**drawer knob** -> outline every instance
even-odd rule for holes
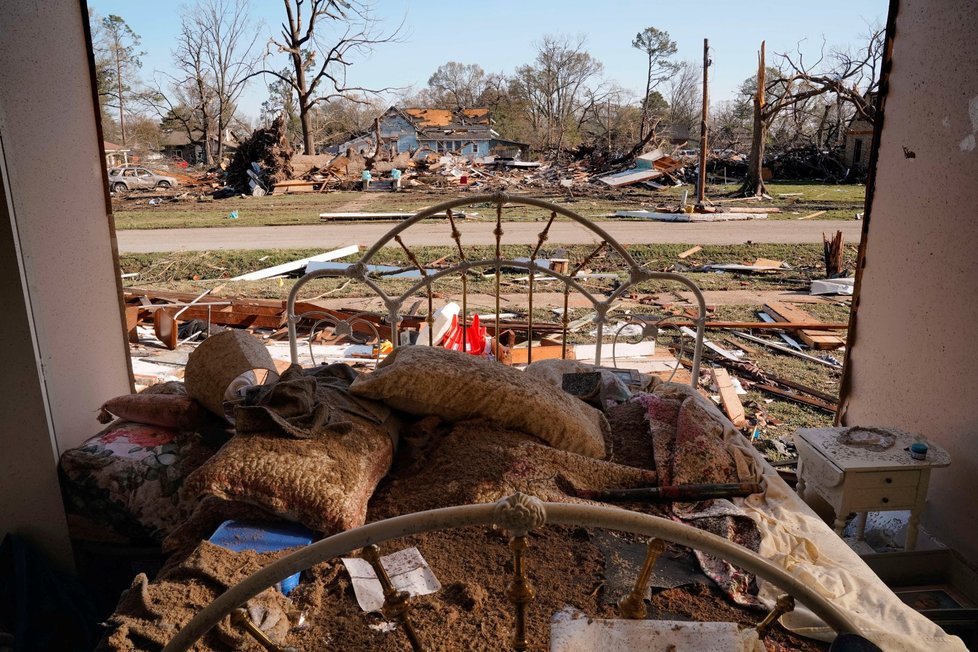
[[[881,502],[885,504],[889,502],[889,500],[887,497],[883,497],[881,500]]]
[[[890,484],[892,483],[892,478],[888,477],[886,478],[885,479],[885,483]]]

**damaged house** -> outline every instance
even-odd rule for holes
[[[342,154],[350,149],[362,155],[373,152],[379,135],[381,147],[386,148],[392,158],[400,153],[408,152],[414,155],[426,153],[451,153],[465,157],[471,160],[490,156],[526,159],[530,150],[528,144],[502,138],[494,128],[489,108],[452,109],[430,108],[400,108],[392,106],[377,119],[375,130],[361,135],[338,146],[337,150]]]

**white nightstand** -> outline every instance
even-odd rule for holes
[[[798,453],[798,494],[804,499],[805,490],[813,490],[835,509],[834,529],[841,537],[848,513],[858,512],[857,539],[863,539],[867,512],[911,510],[904,550],[911,551],[915,549],[920,514],[925,502],[931,469],[950,465],[950,455],[931,442],[925,460],[914,460],[907,449],[916,441],[914,435],[890,428],[880,429],[896,437],[893,445],[883,450],[874,450],[870,447],[844,443],[841,439],[847,428],[798,429],[795,434],[795,442]]]

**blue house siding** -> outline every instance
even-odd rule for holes
[[[492,155],[494,145],[507,141],[498,141],[498,134],[492,130],[487,111],[466,117],[455,116],[452,122],[447,120],[449,111],[441,109],[423,110],[407,109],[410,115],[396,108],[392,107],[379,118],[379,129],[384,151],[390,152],[395,142],[397,153],[414,152],[419,157],[432,153],[452,153],[471,158],[487,157]],[[348,147],[363,154],[374,151],[376,136],[371,131],[340,146],[342,152]],[[417,121],[413,116],[418,113]]]
[[[401,115],[389,112],[381,118],[380,127],[381,135],[383,139],[397,138],[398,146],[397,145],[398,152],[403,152],[412,151],[418,148],[419,144],[415,127]]]

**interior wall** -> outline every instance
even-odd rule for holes
[[[889,82],[876,161],[876,174],[863,239],[864,255],[847,361],[848,395],[843,397],[845,425],[889,425],[921,433],[950,452],[952,466],[932,472],[927,508],[921,524],[930,532],[978,566],[978,510],[972,508],[978,481],[978,261],[978,71],[978,40],[974,36],[978,18],[978,3],[953,0],[897,0]]]
[[[4,409],[0,411],[0,536],[8,531],[34,533],[47,539],[48,550],[65,560],[64,512],[57,497],[56,462],[61,451],[81,443],[97,431],[96,409],[106,398],[130,392],[129,362],[119,292],[118,262],[108,201],[86,34],[87,16],[83,2],[44,3],[0,0],[0,137],[4,191],[0,227],[0,293],[5,311],[0,322],[0,359],[4,361],[0,389]]]
[[[54,558],[70,563],[71,554],[57,474],[54,434],[51,428],[44,394],[38,354],[34,344],[30,306],[23,282],[15,231],[5,190],[7,179],[0,159],[0,242],[0,296],[3,302],[3,316],[0,320],[0,347],[3,371],[0,375],[0,438],[4,451],[0,461],[0,538],[10,530],[45,544],[47,552]]]

